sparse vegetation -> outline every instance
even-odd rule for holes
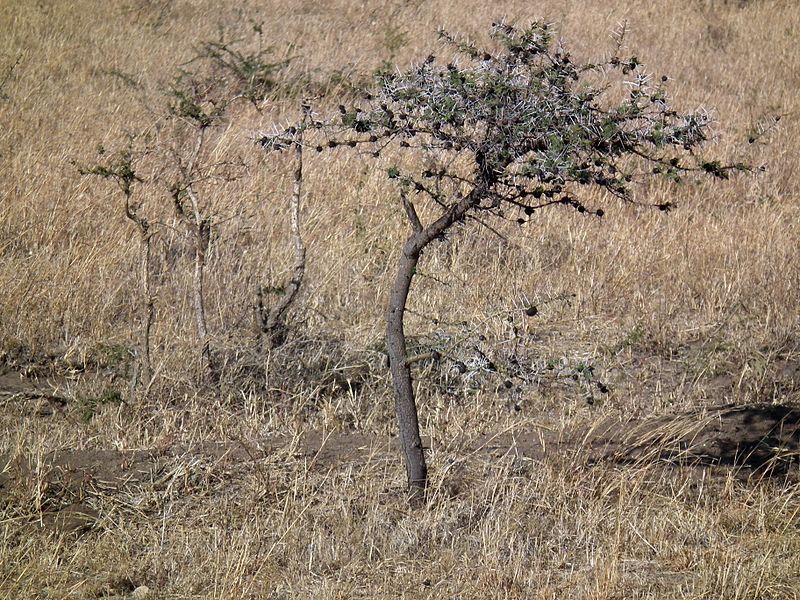
[[[657,84],[636,57],[620,57],[625,27],[614,33],[616,47],[610,57],[595,62],[575,62],[562,39],[556,44],[552,27],[541,21],[521,28],[499,21],[490,28],[495,47],[482,47],[441,30],[439,35],[457,55],[444,67],[432,55],[404,73],[392,68],[380,74],[376,89],[367,93],[367,103],[350,108],[340,104],[338,120],[327,125],[345,138],[328,140],[328,147],[369,145],[375,158],[395,143],[425,166],[408,175],[394,163],[386,170],[389,178],[400,182],[402,205],[412,231],[403,245],[387,309],[387,344],[401,440],[412,500],[423,501],[428,478],[404,328],[409,293],[420,259],[432,243],[445,237],[451,229],[473,217],[492,235],[496,230],[477,217],[512,220],[523,226],[538,211],[562,204],[583,215],[604,216],[603,208],[586,208],[585,188],[598,187],[609,197],[634,204],[632,186],[647,177],[662,176],[677,184],[686,174],[701,173],[728,180],[729,172],[750,170],[742,163],[728,165],[697,155],[709,134],[711,122],[704,109],[681,114],[675,111],[664,86],[666,75]],[[606,79],[619,70],[627,93],[619,103],[606,99],[614,85]],[[295,133],[294,127],[281,134],[261,138],[264,149],[281,149]],[[425,225],[420,218],[413,196],[427,198],[437,210]],[[655,204],[662,212],[671,210],[673,202]],[[536,307],[527,307],[526,316],[537,316]],[[592,76],[601,78],[601,84],[591,84]]]
[[[375,159],[370,141],[315,151],[317,145],[367,138],[306,130],[299,149],[266,155],[253,144],[255,136],[301,122],[300,102],[312,95],[310,119],[362,107],[364,82],[387,61],[401,77],[433,49],[438,70],[458,54],[436,37],[436,26],[482,40],[486,24],[500,16],[480,2],[301,3],[240,6],[139,0],[102,8],[80,0],[73,3],[17,2],[0,9],[0,281],[0,597],[305,598],[358,597],[631,598],[792,598],[800,596],[798,513],[800,362],[797,82],[791,51],[800,25],[800,8],[786,1],[635,3],[504,3],[507,22],[525,25],[546,17],[555,37],[565,36],[574,65],[597,60],[619,22],[628,22],[627,41],[659,81],[666,74],[678,114],[713,106],[708,148],[696,153],[713,176],[688,177],[679,189],[663,171],[631,187],[631,202],[611,202],[600,187],[574,195],[586,211],[562,204],[526,216],[524,207],[503,207],[505,219],[489,218],[487,210],[428,245],[415,273],[404,324],[430,477],[424,511],[408,509],[385,353],[385,305],[408,228],[396,185],[410,177],[432,187],[437,179],[416,176],[437,166],[399,147],[402,135]],[[123,213],[119,188],[76,173],[75,164],[115,166],[131,132],[138,148],[194,147],[196,129],[172,122],[158,111],[175,70],[196,71],[200,40],[214,40],[280,69],[269,74],[290,86],[241,100],[205,140],[203,162],[244,176],[204,178],[195,191],[211,224],[203,279],[207,325],[219,380],[213,388],[197,382],[198,340],[193,298],[194,246],[174,209],[169,187],[181,179],[172,155],[143,154],[131,200],[151,225],[152,386],[133,403],[126,400],[135,365],[141,357],[142,294],[138,228]],[[301,219],[308,260],[282,345],[253,344],[254,290],[263,289],[263,316],[281,302],[296,271],[290,205],[298,150],[303,160]],[[421,223],[433,223],[442,209],[407,190]],[[718,181],[721,166],[744,162],[767,170]],[[631,89],[608,88],[609,107],[624,101]],[[465,154],[447,167],[471,173]],[[588,85],[604,86],[606,74],[596,73]]]
[[[155,307],[151,279],[152,235],[151,225],[147,218],[140,213],[142,206],[134,201],[134,185],[143,181],[135,172],[133,151],[130,144],[127,149],[99,164],[80,170],[84,175],[97,176],[114,182],[123,194],[124,200],[124,215],[137,229],[139,235],[140,309],[140,324],[139,357],[137,363],[141,371],[141,378],[135,375],[131,383],[131,395],[133,395],[139,381],[147,388],[152,383],[152,368],[150,348],[151,344],[151,332],[155,315]],[[100,148],[98,154],[105,155],[105,150]]]

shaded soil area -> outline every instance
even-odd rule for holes
[[[740,476],[784,476],[796,471],[800,454],[800,408],[782,405],[751,405],[747,406],[726,406],[675,416],[663,417],[624,424],[603,424],[589,435],[587,440],[593,460],[611,460],[621,463],[654,462],[701,467],[725,467],[735,469]]]

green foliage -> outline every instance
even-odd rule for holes
[[[655,78],[645,71],[638,57],[619,57],[624,31],[617,33],[618,45],[612,56],[594,63],[577,63],[547,23],[537,21],[522,29],[502,22],[491,25],[492,46],[485,49],[441,30],[441,39],[455,50],[456,58],[443,65],[431,54],[420,64],[402,73],[390,68],[380,69],[376,88],[353,107],[340,106],[340,116],[315,123],[315,128],[325,131],[330,139],[317,150],[342,146],[368,146],[375,157],[391,144],[425,157],[424,170],[403,174],[398,165],[387,169],[388,176],[401,182],[409,190],[426,194],[445,209],[464,193],[465,186],[479,190],[480,201],[471,209],[499,211],[501,203],[516,205],[529,216],[535,209],[554,204],[568,205],[581,212],[603,216],[603,210],[588,210],[579,198],[583,186],[598,186],[617,198],[632,202],[632,187],[643,179],[657,175],[679,184],[687,171],[726,179],[730,171],[748,170],[744,164],[727,165],[700,156],[699,150],[708,139],[712,119],[704,109],[681,114],[671,107],[666,88],[668,77]],[[285,132],[261,138],[265,149],[279,149],[285,145]],[[623,99],[612,100],[612,90],[624,88]]]
[[[134,358],[135,354],[134,350],[126,344],[102,344],[97,347],[96,352],[96,358],[98,365],[105,368],[109,368],[122,375],[127,376]]]
[[[111,404],[120,404],[124,401],[122,395],[118,390],[112,389],[106,389],[96,396],[90,396],[78,399],[78,408],[81,421],[86,425],[99,413],[103,406]]]
[[[254,22],[253,29],[257,36],[257,48],[253,50],[242,48],[242,40],[226,40],[224,31],[220,32],[219,39],[200,43],[193,58],[183,66],[168,88],[167,95],[171,98],[170,110],[174,115],[185,118],[197,126],[206,128],[222,118],[230,104],[243,99],[253,104],[257,108],[278,86],[277,74],[289,64],[289,60],[269,61],[273,48],[263,46],[263,30],[260,24]]]
[[[135,183],[144,181],[137,174],[134,167],[134,160],[132,152],[129,146],[129,148],[109,157],[104,161],[90,167],[79,167],[79,171],[81,175],[91,175],[114,181],[128,199],[133,194],[133,187]],[[98,156],[105,156],[106,152],[102,146],[98,146]]]

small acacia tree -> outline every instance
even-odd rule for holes
[[[339,116],[314,124],[329,137],[317,150],[341,146],[366,148],[375,158],[389,150],[396,158],[398,150],[414,159],[388,167],[387,175],[399,183],[402,206],[411,230],[403,245],[388,302],[386,335],[400,434],[411,496],[415,500],[423,499],[428,477],[404,332],[405,309],[416,266],[425,248],[455,225],[482,212],[507,219],[509,210],[520,223],[542,208],[562,204],[588,216],[603,217],[603,208],[587,208],[580,192],[589,187],[602,188],[609,197],[632,203],[631,187],[646,177],[663,176],[679,184],[686,173],[705,173],[722,179],[745,165],[726,165],[701,157],[698,152],[709,136],[710,117],[702,110],[681,114],[671,107],[665,88],[667,76],[653,80],[636,57],[620,57],[624,28],[615,33],[616,46],[610,56],[593,63],[576,63],[547,23],[537,21],[522,29],[502,22],[491,25],[492,47],[482,48],[441,31],[440,36],[455,57],[443,64],[433,54],[411,70],[380,73],[377,88],[351,107],[339,106]],[[414,204],[423,197],[431,200],[436,211],[435,218],[424,224]],[[260,139],[266,149],[280,148],[292,137],[286,132]],[[670,210],[671,203],[656,205],[660,210]]]
[[[155,306],[152,290],[150,268],[153,230],[149,221],[144,215],[141,202],[134,201],[134,186],[144,180],[136,173],[132,148],[133,140],[129,140],[129,145],[127,149],[90,168],[79,168],[80,172],[85,175],[92,175],[114,181],[124,196],[123,208],[125,217],[136,226],[139,236],[139,281],[141,297],[139,310],[141,323],[137,366],[141,369],[140,378],[135,375],[132,379],[130,392],[132,401],[137,385],[137,379],[140,379],[146,390],[152,381],[151,346],[151,331],[155,315]]]
[[[197,50],[197,55],[185,65],[169,87],[169,123],[172,128],[170,158],[173,181],[171,189],[175,214],[184,225],[194,247],[193,301],[202,370],[213,382],[219,375],[206,320],[204,278],[212,227],[216,217],[198,189],[201,184],[239,179],[246,174],[247,166],[241,158],[219,161],[211,158],[214,152],[209,143],[211,137],[224,135],[232,107],[245,100],[258,110],[279,84],[276,76],[288,61],[268,62],[272,49],[263,47],[261,24],[252,24],[258,36],[258,49],[249,53],[237,49],[236,42],[227,42],[222,34],[219,41],[203,43]],[[296,252],[294,273],[289,284],[289,294],[270,311],[264,309],[262,288],[258,285],[256,293],[257,344],[260,348],[262,334],[267,334],[271,345],[277,345],[283,341],[285,313],[295,298],[301,284],[305,265],[305,252],[300,232],[299,210],[302,167],[301,145],[297,143],[295,192],[292,198],[292,234]]]
[[[217,41],[199,43],[192,58],[177,69],[177,73],[151,98],[147,87],[137,88],[137,97],[153,120],[140,135],[128,135],[128,146],[122,151],[109,153],[100,147],[96,163],[88,167],[79,167],[80,173],[113,180],[124,194],[124,215],[138,228],[140,243],[141,330],[138,356],[145,392],[153,381],[151,358],[151,331],[155,316],[155,302],[151,280],[151,246],[168,227],[158,200],[167,199],[192,248],[191,299],[198,346],[199,381],[217,382],[221,370],[206,317],[205,277],[214,232],[226,219],[213,197],[222,184],[245,178],[250,173],[252,164],[246,154],[239,154],[225,144],[231,127],[244,110],[252,108],[258,111],[276,94],[290,91],[288,80],[280,74],[289,61],[269,61],[274,49],[263,46],[261,24],[252,23],[257,39],[250,43],[227,39],[223,30]],[[295,190],[291,200],[291,226],[295,263],[287,294],[271,308],[264,306],[260,285],[257,289],[256,315],[258,343],[266,333],[271,345],[278,345],[286,336],[286,316],[301,286],[305,264],[305,249],[301,235],[300,200],[302,178],[301,145],[299,137],[296,152]],[[145,201],[148,196],[155,196],[156,201]],[[159,192],[169,189],[168,197]]]
[[[262,340],[265,336],[270,348],[280,346],[286,339],[286,314],[299,292],[305,274],[306,258],[306,249],[301,233],[301,205],[303,174],[303,132],[306,124],[311,118],[311,106],[304,102],[302,106],[303,114],[302,121],[287,132],[293,135],[292,145],[295,156],[295,167],[293,177],[293,190],[290,202],[290,228],[294,251],[294,261],[292,274],[283,291],[282,297],[269,311],[264,305],[263,297],[264,291],[263,286],[258,285],[256,289],[256,301],[254,307],[256,342],[257,350],[262,348]]]

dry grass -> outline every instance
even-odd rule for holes
[[[386,59],[406,65],[434,48],[437,25],[478,36],[497,14],[486,2],[243,2],[219,10],[218,3],[141,0],[112,3],[26,1],[0,3],[0,409],[0,529],[0,596],[10,598],[115,597],[147,585],[153,598],[495,597],[500,598],[795,598],[800,596],[800,499],[796,455],[775,449],[782,477],[746,477],[748,471],[709,466],[665,466],[659,443],[634,461],[591,460],[581,438],[599,423],[698,414],[724,404],[797,405],[800,398],[800,142],[796,41],[800,32],[800,5],[784,0],[634,2],[506,2],[501,11],[512,20],[545,17],[556,22],[576,55],[589,57],[608,48],[609,33],[622,18],[629,22],[628,43],[655,73],[671,75],[679,105],[713,107],[718,118],[716,154],[769,166],[764,174],[674,188],[655,184],[640,190],[642,200],[679,204],[670,214],[606,202],[602,222],[558,208],[540,213],[527,227],[498,223],[507,240],[467,227],[425,256],[413,291],[409,330],[422,349],[452,346],[450,359],[468,362],[483,351],[501,372],[457,374],[450,360],[417,369],[423,433],[431,439],[432,494],[428,509],[412,513],[404,502],[401,460],[385,446],[396,425],[381,349],[385,295],[404,228],[395,190],[375,164],[342,151],[308,156],[304,216],[309,268],[289,343],[274,354],[253,354],[248,342],[253,285],[282,285],[292,267],[286,206],[292,178],[285,159],[263,158],[247,134],[297,116],[297,98],[281,99],[263,115],[244,109],[212,143],[219,155],[241,153],[251,166],[248,178],[202,189],[218,218],[208,270],[209,326],[225,365],[220,391],[195,385],[196,351],[188,292],[190,248],[172,219],[166,189],[147,184],[140,193],[160,224],[156,247],[157,316],[153,354],[158,376],[146,400],[126,404],[131,349],[136,338],[136,233],[124,218],[116,189],[78,175],[75,165],[91,162],[97,145],[120,148],[125,131],[148,128],[160,83],[222,24],[246,35],[249,17],[264,21],[265,38],[292,61],[288,73],[326,105]],[[745,142],[752,127],[779,112],[780,126],[755,144]],[[80,482],[59,457],[85,461]],[[124,457],[104,471],[99,449]],[[522,310],[533,303],[540,315],[526,319]]]

